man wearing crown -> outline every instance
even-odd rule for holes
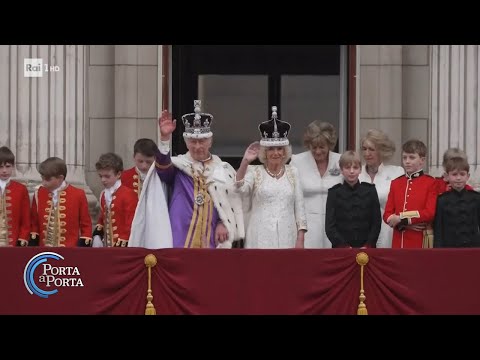
[[[176,122],[168,111],[164,111],[159,119],[159,124],[161,139],[156,153],[154,166],[162,183],[170,187],[171,193],[170,202],[168,207],[173,247],[198,248],[230,248],[244,240],[244,228],[241,197],[232,190],[235,177],[235,171],[231,165],[223,161],[217,156],[210,153],[213,137],[211,129],[213,118],[211,114],[201,112],[201,103],[198,99],[194,101],[194,113],[182,115],[182,119],[185,129],[183,135],[188,151],[185,155],[170,157],[170,147],[171,135],[176,127]],[[158,236],[162,236],[163,230],[158,228]]]

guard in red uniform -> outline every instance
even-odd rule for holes
[[[392,181],[384,213],[383,220],[393,228],[392,248],[413,248],[432,247],[433,239],[431,232],[426,231],[433,221],[435,214],[437,191],[437,186],[435,178],[422,172],[425,161],[426,151],[426,147],[424,143],[418,140],[409,140],[403,146],[402,160],[406,173]]]
[[[91,246],[92,239],[91,235],[92,223],[88,208],[88,203],[85,191],[66,182],[67,168],[64,160],[52,156],[40,164],[39,171],[42,177],[42,184],[35,192],[31,209],[31,235],[29,245],[35,245],[55,247],[66,247]]]
[[[112,153],[109,153],[101,155],[96,165],[96,169],[105,188],[100,197],[100,215],[95,229],[93,233],[94,239],[94,246],[117,247],[126,247],[130,236],[132,222],[134,217],[138,199],[137,194],[130,188],[122,184],[120,180],[123,168],[123,160],[116,154]]]
[[[141,191],[143,186],[143,182],[147,174],[149,169],[155,160],[155,153],[157,146],[153,140],[147,138],[137,139],[134,145],[134,151],[133,158],[135,166],[122,172],[121,179],[122,184],[134,190],[140,198]]]
[[[15,157],[12,151],[5,145],[0,148],[0,246],[27,246],[29,238],[30,228],[30,203],[28,191],[25,185],[11,179],[15,163]]]

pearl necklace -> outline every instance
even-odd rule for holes
[[[277,178],[283,173],[284,169],[283,165],[282,167],[278,173],[276,173],[276,174],[270,171],[267,166],[264,166],[265,170],[271,177],[279,179]]]

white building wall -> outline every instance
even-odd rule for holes
[[[428,45],[358,45],[360,66],[359,91],[360,102],[359,115],[359,140],[370,128],[376,128],[386,132],[395,143],[397,150],[392,160],[393,164],[401,165],[401,145],[410,138],[417,138],[429,145],[428,127],[429,119],[429,70]],[[360,148],[360,144],[357,140],[358,148]]]
[[[0,146],[6,145],[12,150],[16,158],[14,178],[26,184],[31,194],[41,181],[37,168],[42,161],[54,156],[64,159],[67,165],[67,181],[85,190],[88,198],[91,213],[94,214],[98,202],[85,180],[85,159],[86,143],[85,139],[86,79],[86,45],[1,45],[0,50],[0,112]],[[41,59],[42,65],[39,75],[34,77],[26,76],[24,69],[25,59]]]
[[[466,151],[469,159],[471,177],[470,182],[476,189],[480,189],[480,126],[478,122],[480,109],[478,105],[480,98],[480,65],[479,61],[480,49],[479,45],[432,45],[430,54],[431,68],[431,104],[430,108],[431,122],[430,136],[431,140],[431,171],[438,174],[442,172],[441,165],[444,151],[450,147],[458,147]]]
[[[115,152],[123,158],[125,168],[133,167],[133,145],[138,138],[146,137],[157,141],[158,99],[158,93],[161,88],[159,81],[158,66],[161,55],[158,50],[160,45],[89,45],[88,80],[88,107],[87,130],[88,134],[87,147],[87,164],[86,173],[87,181],[95,194],[99,197],[102,187],[95,170],[95,164],[101,154],[107,152]]]

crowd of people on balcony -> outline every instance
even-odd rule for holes
[[[12,179],[16,157],[7,146],[0,147],[0,246],[88,247],[211,248],[281,249],[286,248],[326,249],[331,248],[405,248],[480,247],[480,194],[469,185],[470,169],[467,154],[459,148],[446,149],[443,161],[444,175],[433,178],[425,169],[427,146],[419,139],[410,139],[402,145],[402,167],[390,163],[395,153],[395,145],[385,132],[372,128],[361,138],[359,151],[351,149],[340,154],[334,151],[337,144],[337,132],[330,122],[313,121],[305,129],[303,139],[305,151],[293,155],[289,138],[291,123],[279,119],[277,109],[273,107],[270,119],[258,123],[259,138],[246,147],[241,163],[237,169],[210,151],[213,140],[213,115],[201,111],[201,101],[195,101],[193,112],[182,116],[183,135],[188,151],[183,155],[171,156],[171,137],[178,124],[170,112],[164,111],[159,119],[160,142],[143,138],[136,141],[133,151],[134,166],[124,170],[122,157],[114,153],[101,154],[96,164],[96,170],[104,188],[99,197],[100,211],[97,221],[92,223],[84,190],[68,183],[66,161],[57,157],[46,158],[38,167],[43,182],[36,188],[31,202],[26,186]]]

